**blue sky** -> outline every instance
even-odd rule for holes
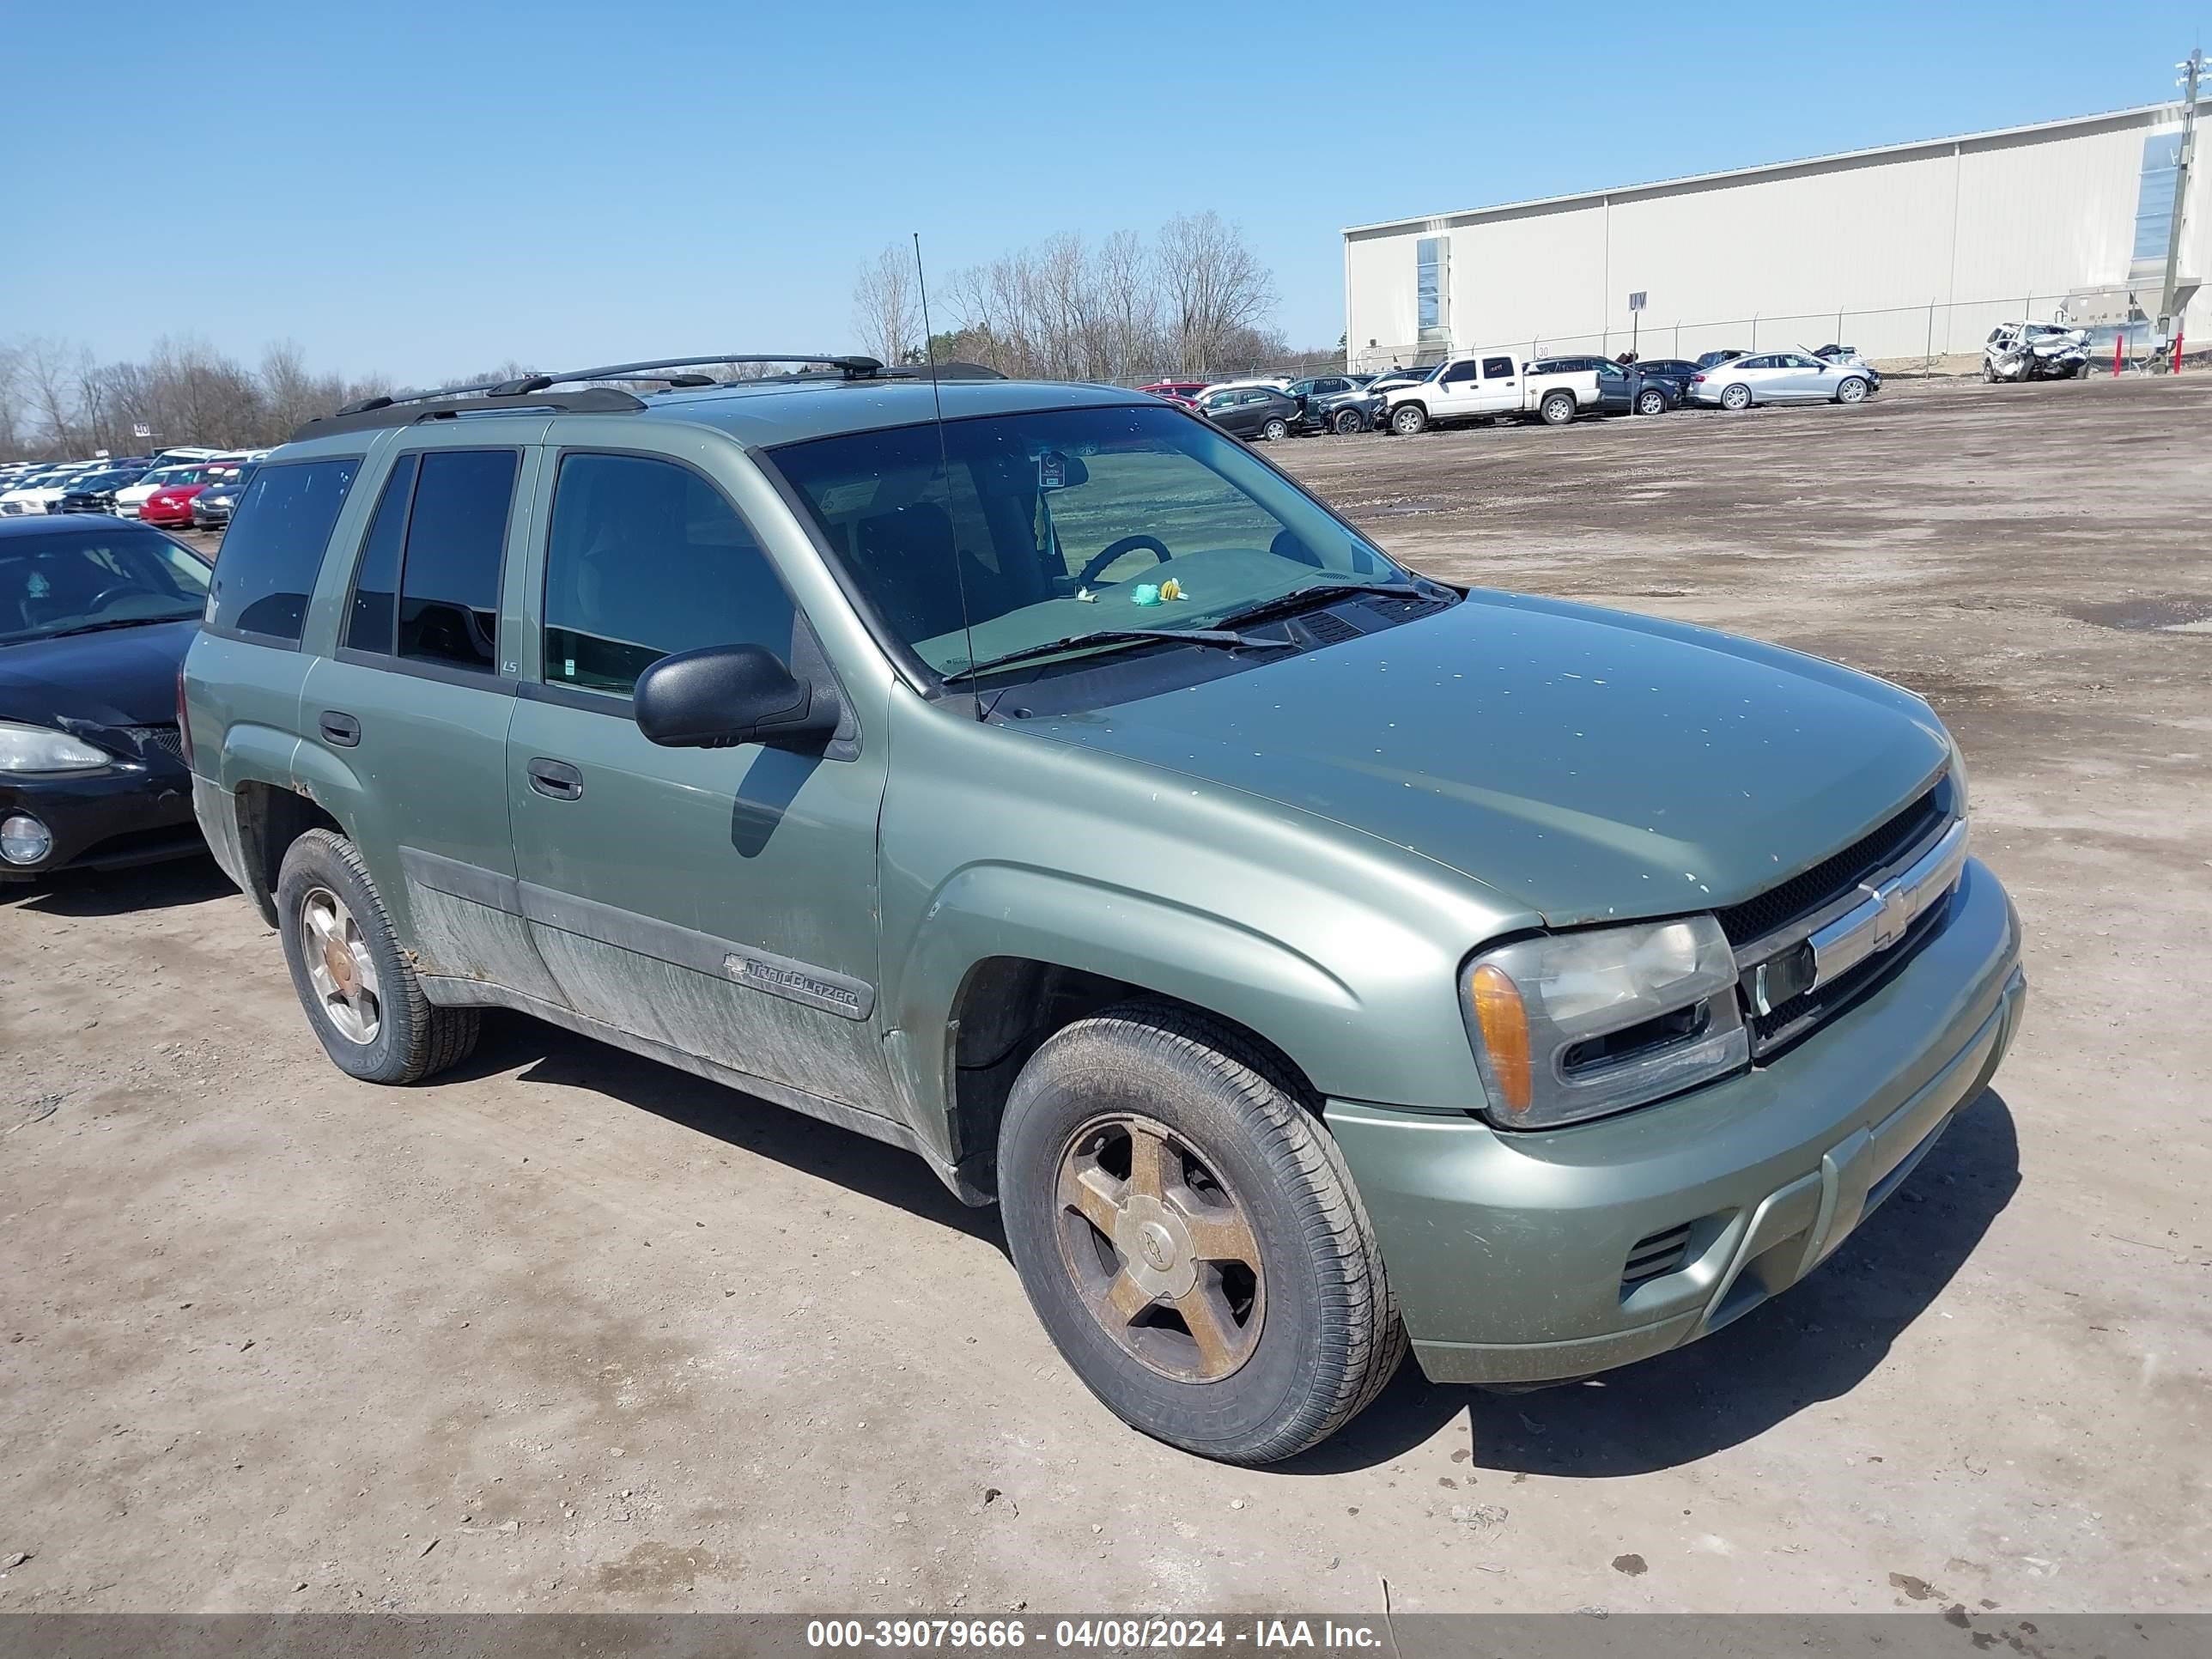
[[[296,339],[313,364],[413,380],[515,359],[558,364],[680,352],[848,346],[854,270],[873,250],[917,230],[939,276],[1060,229],[1099,235],[1212,207],[1241,225],[1276,275],[1292,343],[1332,343],[1341,331],[1342,225],[2121,107],[2171,97],[2172,64],[2202,37],[2212,4],[2133,3],[2094,16],[2077,3],[1800,5],[1313,3],[416,3],[100,7],[96,24],[80,9],[20,1],[0,13],[0,173],[35,179],[0,231],[0,339],[59,334],[112,357],[140,354],[161,334],[192,333],[250,361],[269,339]]]

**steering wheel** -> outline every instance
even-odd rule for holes
[[[1145,534],[1133,534],[1115,540],[1085,564],[1078,576],[1079,584],[1085,586],[1097,579],[1102,572],[1127,553],[1140,550],[1152,551],[1161,564],[1170,561],[1173,556],[1165,544],[1155,537]]]
[[[118,600],[143,593],[145,590],[137,584],[131,582],[123,582],[111,585],[94,596],[86,607],[87,614],[96,614]]]

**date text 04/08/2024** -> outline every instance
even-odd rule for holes
[[[1259,1652],[1317,1649],[1369,1650],[1386,1645],[1381,1628],[1368,1622],[1292,1618],[1259,1618],[1246,1620],[1089,1617],[1031,1622],[1020,1619],[815,1620],[808,1623],[805,1639],[810,1649],[947,1650],[989,1650],[1037,1646],[1073,1650],[1111,1650],[1242,1648]]]

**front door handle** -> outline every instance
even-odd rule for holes
[[[319,717],[319,730],[325,740],[335,746],[351,747],[359,745],[361,733],[360,723],[356,717],[340,711],[325,709]]]
[[[582,774],[574,767],[563,762],[544,757],[532,757],[526,765],[531,787],[540,794],[556,800],[573,800],[580,798],[583,791]]]

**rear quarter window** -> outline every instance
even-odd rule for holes
[[[241,494],[219,551],[209,600],[206,624],[214,629],[280,643],[296,644],[301,637],[307,605],[314,588],[331,534],[362,461],[356,456],[261,466]]]

